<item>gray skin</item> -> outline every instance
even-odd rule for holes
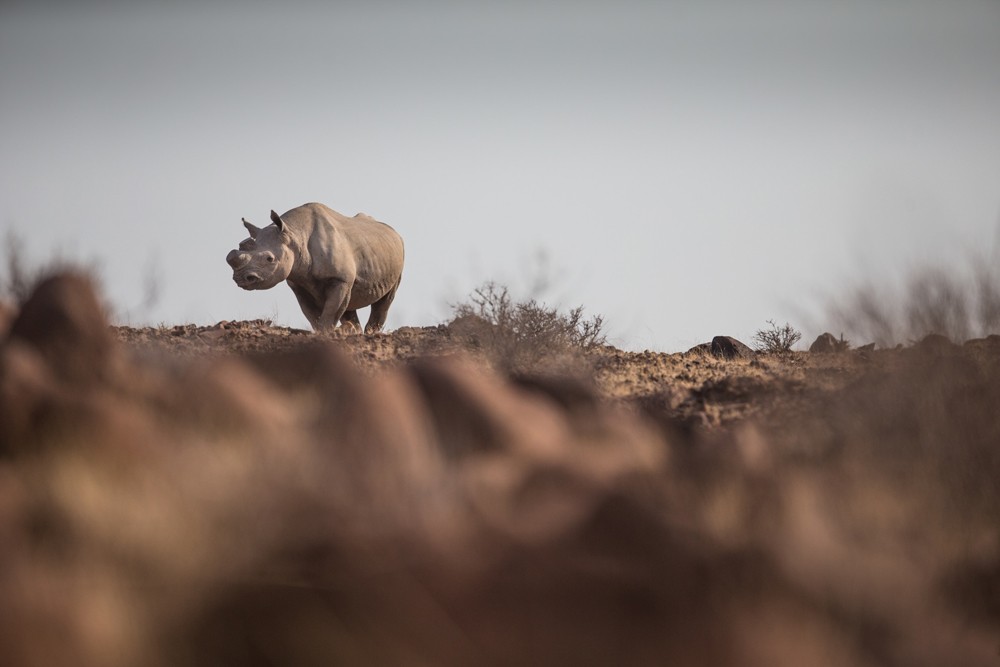
[[[272,224],[260,229],[243,219],[250,236],[227,255],[227,262],[233,269],[233,279],[239,287],[248,290],[270,289],[284,280],[292,290],[304,314],[316,331],[333,329],[339,322],[361,331],[356,309],[371,306],[371,312],[365,328],[366,334],[381,331],[401,279],[404,257],[404,246],[401,238],[394,229],[363,214],[347,217],[321,204],[309,203],[290,210],[281,216],[271,210]]]

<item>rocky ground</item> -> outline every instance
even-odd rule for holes
[[[851,350],[827,353],[793,352],[778,354],[756,354],[744,346],[741,353],[728,357],[720,353],[712,354],[710,342],[683,353],[629,352],[604,344],[572,359],[572,368],[559,367],[606,398],[641,405],[691,427],[713,429],[790,410],[807,401],[821,400],[821,395],[838,391],[867,374],[895,366],[906,352],[902,350]],[[117,339],[139,356],[168,356],[194,359],[215,355],[259,354],[290,350],[307,343],[326,342],[345,352],[366,373],[431,356],[464,355],[486,366],[501,366],[456,326],[405,327],[375,335],[321,333],[272,325],[268,320],[224,321],[210,326],[184,325],[139,328],[118,326],[112,328]],[[1000,337],[968,342],[967,351],[1000,349]]]
[[[150,328],[109,327],[88,280],[72,274],[50,278],[0,324],[0,665],[124,667],[134,665],[663,665],[996,666],[1000,647],[1000,336],[957,344],[935,336],[901,349],[757,355],[719,339],[684,354],[628,352],[603,345],[576,352],[540,339],[511,345],[497,331],[469,321],[374,335],[313,334],[256,321]]]

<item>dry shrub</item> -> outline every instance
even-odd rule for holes
[[[2,312],[8,310],[14,314],[23,305],[34,292],[38,286],[52,276],[69,273],[82,277],[100,292],[101,282],[100,268],[98,261],[82,261],[71,259],[70,255],[59,252],[54,252],[44,259],[30,257],[22,238],[13,231],[8,231],[5,240],[4,255],[0,269],[0,330],[4,328],[4,323],[8,318]],[[100,307],[103,313],[109,314],[114,311],[109,301],[103,301]]]
[[[780,328],[773,320],[768,320],[768,328],[758,330],[753,337],[754,347],[758,352],[776,354],[790,352],[792,348],[801,338],[802,334],[787,323]]]
[[[908,488],[909,496],[926,504],[927,515],[947,522],[976,524],[1000,513],[1000,420],[996,417],[1000,399],[1000,339],[985,349],[952,345],[923,345],[895,352],[896,358],[890,369],[875,369],[830,402],[824,411],[831,447],[843,447],[842,456],[870,465],[872,469]]]
[[[535,299],[515,300],[507,287],[490,281],[475,289],[466,301],[453,306],[453,318],[450,325],[471,346],[480,350],[496,363],[506,370],[517,373],[537,370],[541,367],[558,368],[580,360],[581,353],[606,344],[603,318],[599,315],[586,319],[581,306],[562,312]]]
[[[75,273],[84,276],[98,288],[102,284],[100,262],[96,260],[84,261],[73,259],[71,254],[56,252],[42,260],[30,258],[22,238],[13,231],[7,231],[4,252],[3,265],[0,269],[0,307],[8,300],[15,310],[26,301],[38,285],[51,276],[66,273]],[[162,282],[156,258],[150,261],[142,281],[142,300],[137,307],[125,309],[124,313],[118,314],[109,300],[102,303],[102,310],[111,315],[121,315],[127,322],[134,314],[147,315],[156,306],[162,296]]]
[[[1000,267],[986,259],[972,259],[966,267],[949,269],[928,266],[916,270],[904,277],[900,287],[867,284],[856,287],[849,294],[832,305],[829,318],[839,327],[852,333],[854,339],[874,342],[882,348],[919,341],[930,334],[938,334],[958,342],[1000,332]]]

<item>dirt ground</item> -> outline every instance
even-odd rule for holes
[[[576,360],[576,376],[605,398],[644,405],[694,427],[717,428],[788,409],[808,398],[839,390],[873,369],[889,367],[898,360],[899,351],[852,351],[822,354],[799,351],[782,354],[760,354],[750,358],[721,359],[696,348],[686,353],[632,352],[605,345],[592,350]],[[209,326],[179,325],[168,327],[112,327],[116,337],[138,355],[196,357],[285,351],[309,342],[328,341],[344,351],[362,368],[370,372],[430,356],[467,355],[488,366],[492,363],[451,326],[405,327],[374,335],[335,332],[325,334],[274,325],[265,320],[225,321]]]
[[[1000,335],[958,345],[936,336],[902,349],[716,357],[701,348],[682,354],[624,351],[601,345],[579,353],[528,342],[523,350],[496,346],[495,330],[458,323],[370,335],[315,334],[258,321],[148,328],[109,327],[90,281],[71,273],[47,279],[0,330],[0,665],[126,667],[134,665],[663,665],[996,666],[1000,644]]]

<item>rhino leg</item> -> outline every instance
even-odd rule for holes
[[[292,289],[303,313],[314,330],[318,330],[321,313],[321,310],[313,297],[306,291],[293,287]]]
[[[318,321],[318,326],[313,328],[326,330],[335,328],[337,324],[345,314],[350,300],[351,288],[350,283],[338,281],[331,286],[326,290],[326,300],[321,314]]]
[[[354,332],[359,332],[362,330],[356,310],[347,310],[340,320],[341,324],[341,328],[348,327],[353,328]]]
[[[389,308],[392,303],[400,282],[397,282],[389,292],[376,302],[372,304],[369,318],[365,328],[365,334],[377,333],[382,330],[386,319]]]

